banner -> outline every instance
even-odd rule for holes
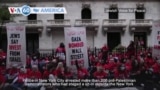
[[[158,21],[154,21],[153,24],[152,29],[153,27],[153,43],[152,56],[154,57],[158,57],[160,60],[160,20]]]
[[[69,28],[65,28],[65,40],[66,56],[66,60],[67,66],[75,66],[75,60],[79,61],[78,62],[78,64],[82,64],[85,68],[88,68],[88,55],[87,50],[86,35],[86,31],[84,27],[67,27]]]
[[[25,26],[20,24],[13,23],[9,23],[6,25],[7,31],[8,44],[7,51],[7,68],[13,67],[11,66],[15,64],[17,65],[21,67],[21,66],[25,66],[26,64],[26,39]]]

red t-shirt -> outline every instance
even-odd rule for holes
[[[86,75],[87,76],[88,76],[88,72],[87,69],[83,68],[79,69],[78,70],[78,79],[84,79]]]
[[[118,71],[117,68],[114,72],[114,77],[116,78],[123,79],[128,77],[128,72],[127,74],[126,70],[122,71]]]
[[[58,57],[60,59],[65,60],[65,48],[58,47],[56,50],[56,57]]]
[[[10,68],[12,69],[9,69],[8,74],[13,75],[18,73],[19,71],[19,69],[14,68]]]
[[[109,63],[104,65],[105,70],[114,70],[115,66],[116,68],[116,63],[112,62]]]
[[[65,78],[69,79],[70,78],[74,75],[70,72],[65,72],[64,76],[65,74]]]
[[[156,73],[160,73],[160,64],[156,63],[151,67],[153,68],[153,72]]]
[[[96,64],[96,67],[100,67],[98,66],[103,67],[103,64],[99,62]]]
[[[97,79],[104,79],[107,75],[104,71],[100,72],[96,71],[95,73],[94,71],[94,77]]]
[[[127,71],[130,72],[132,69],[132,62],[130,61],[128,62],[126,62],[125,65]]]
[[[29,58],[26,59],[26,64],[29,65],[31,65],[31,59]]]
[[[55,75],[58,76],[60,75],[64,76],[64,72],[63,68],[57,68],[55,71]]]
[[[44,71],[43,76],[44,79],[47,79],[51,73],[52,74],[55,75],[55,71],[46,71],[48,70]]]
[[[103,51],[108,51],[108,45],[107,47],[106,45],[101,48]]]
[[[6,80],[5,77],[3,76],[5,75],[0,74],[0,84],[4,83],[3,84],[7,81]]]
[[[89,59],[92,64],[95,64],[96,63],[95,58],[92,54],[91,56],[90,54]]]
[[[18,81],[16,82],[20,83],[24,83],[24,81],[27,77],[27,74],[25,73],[19,73],[18,77]]]
[[[40,79],[42,76],[40,72],[41,71],[29,71],[28,76],[28,78],[36,79]]]
[[[155,61],[151,58],[146,58],[145,60],[146,68],[150,68],[153,64],[154,66]]]

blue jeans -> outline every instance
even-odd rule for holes
[[[16,83],[14,84],[13,85],[13,90],[18,90],[18,88],[21,88],[22,90],[23,84],[24,83]]]

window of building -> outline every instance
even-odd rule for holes
[[[81,19],[92,19],[91,13],[92,13],[90,9],[88,8],[83,8],[81,12]]]
[[[109,19],[118,19],[118,8],[116,7],[110,7],[109,12]]]
[[[32,14],[28,15],[27,19],[30,20],[37,20],[37,14]]]
[[[64,14],[54,14],[54,19],[64,19]]]
[[[145,10],[144,6],[139,5],[139,7],[138,5],[135,13],[135,19],[144,19],[145,17]]]

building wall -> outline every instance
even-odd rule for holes
[[[41,7],[51,7],[55,6],[56,3],[62,3],[65,8],[66,8],[67,12],[67,14],[63,17],[66,19],[70,19],[71,21],[71,25],[74,26],[75,19],[81,19],[81,16],[82,4],[90,4],[90,7],[92,11],[92,19],[98,19],[99,23],[98,31],[96,34],[92,32],[87,32],[87,38],[89,46],[93,47],[97,47],[100,48],[103,44],[107,43],[107,34],[103,34],[102,27],[102,23],[103,19],[108,19],[108,13],[106,13],[104,12],[104,8],[109,8],[109,5],[114,3],[118,4],[118,8],[136,8],[137,1],[133,2],[134,1],[124,1],[126,2],[118,1],[115,2],[111,1],[88,1],[84,2],[80,1],[74,1],[60,2],[57,1],[53,2],[36,2],[28,3],[34,5]],[[40,34],[39,39],[39,48],[42,49],[49,49],[56,48],[59,44],[60,42],[64,42],[64,32],[62,31],[54,31],[54,29],[50,35],[49,36],[46,32],[46,30],[47,20],[52,19],[55,17],[52,15],[37,15],[38,20],[43,20],[43,24],[44,28],[43,32]],[[160,2],[156,1],[152,2],[145,1],[143,2],[146,9],[145,19],[151,19],[156,20],[160,19]],[[119,13],[119,19],[126,19],[127,23],[127,27],[126,31],[122,34],[121,35],[121,44],[125,46],[128,46],[129,42],[134,39],[133,38],[134,34],[131,34],[129,31],[129,20],[131,19],[135,19],[135,14],[133,13]],[[151,46],[152,44],[152,30],[151,34],[148,34],[147,37],[148,40],[147,41],[148,46]],[[24,16],[20,16],[14,18],[15,21],[24,20],[28,19]],[[18,3],[14,4],[12,3],[8,3],[9,6],[20,6],[26,4],[24,3]]]

